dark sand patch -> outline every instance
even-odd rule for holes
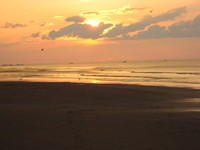
[[[177,88],[128,85],[104,85],[84,84],[62,83],[36,83],[14,82],[0,82],[0,149],[5,150],[58,150],[189,150],[199,150],[200,146],[199,142],[200,136],[200,112],[182,111],[188,109],[199,109],[200,104],[195,100],[195,104],[187,103],[186,100],[190,99],[196,99],[200,98],[200,90],[181,88]]]

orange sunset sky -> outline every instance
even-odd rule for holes
[[[0,26],[0,63],[26,63],[30,64],[51,63],[84,62],[133,60],[171,59],[195,59],[200,58],[200,0],[194,0],[109,0],[42,0],[7,0],[1,2],[0,11],[1,15]]]

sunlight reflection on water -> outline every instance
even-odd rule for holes
[[[186,99],[181,102],[183,104],[183,108],[181,110],[184,112],[200,112],[200,98],[192,98],[190,99]]]
[[[167,61],[132,61],[124,63],[122,62],[112,62],[80,64],[73,64],[49,65],[4,65],[0,66],[0,81],[38,81],[63,82],[71,82],[103,84],[115,83],[118,84],[131,84],[150,85],[157,86],[186,87],[190,87],[200,89],[200,60],[171,60]]]

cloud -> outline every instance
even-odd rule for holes
[[[170,36],[177,37],[200,37],[200,15],[198,16],[194,19],[190,21],[187,21],[174,24],[168,28],[168,32],[170,33]]]
[[[40,37],[40,33],[38,32],[37,33],[33,33],[32,32],[31,37],[37,38],[35,37]]]
[[[6,22],[8,23],[4,23],[6,24],[0,27],[3,28],[15,28],[26,27],[28,25],[16,23],[12,23]]]
[[[96,15],[100,15],[102,17],[103,15],[106,19],[108,16],[112,17],[114,15],[125,15],[129,14],[138,13],[139,11],[150,10],[146,8],[142,8],[132,7],[129,5],[127,5],[116,9],[100,10],[96,11],[86,11],[81,13],[82,16],[87,16]]]
[[[101,38],[102,33],[103,35],[104,30],[111,27],[113,25],[111,24],[104,24],[103,22],[101,23],[100,23],[98,27],[92,27],[91,25],[87,24],[72,24],[60,29],[56,31],[52,31],[48,34],[48,38],[51,39],[55,39],[61,37],[66,37],[64,36],[71,37],[76,37],[88,39],[94,39]]]
[[[67,18],[66,17],[66,21],[69,22],[80,23],[85,21],[85,18],[80,16],[75,16]]]
[[[167,27],[160,26],[158,25],[154,25],[150,27],[145,31],[140,32],[137,34],[133,36],[125,36],[122,38],[121,39],[125,40],[136,39],[134,40],[143,39],[148,39],[165,38],[185,38],[196,37],[200,37],[200,15],[194,19],[189,21],[179,22],[171,25]]]
[[[117,36],[126,34],[132,32],[138,31],[143,29],[150,25],[161,22],[174,19],[175,18],[181,15],[186,12],[186,8],[185,7],[181,7],[181,8],[174,9],[169,11],[165,13],[154,17],[150,17],[146,18],[143,20],[137,23],[131,24],[127,26],[125,26],[121,24],[116,25],[114,28],[104,35],[106,37],[110,38],[117,37]]]
[[[137,34],[133,36],[125,36],[119,39],[126,40],[132,40],[130,39],[134,40],[143,39],[158,38],[161,38],[168,37],[168,34],[170,33],[166,32],[166,27],[162,27],[158,25],[154,25],[150,27],[149,26],[148,30],[140,32]]]
[[[140,8],[128,7],[129,8],[125,8],[124,11],[125,12],[133,12],[137,11],[146,10],[146,8]]]
[[[55,39],[63,37],[73,37],[87,39],[94,39],[103,38],[113,40],[133,40],[159,38],[168,38],[175,37],[173,38],[190,37],[200,37],[200,15],[194,18],[193,20],[178,22],[168,26],[164,26],[158,25],[158,23],[166,21],[172,20],[186,12],[185,6],[180,8],[174,9],[160,15],[155,16],[146,18],[139,22],[132,24],[126,26],[122,24],[118,24],[113,27],[113,24],[100,23],[98,27],[94,27],[89,24],[84,24],[83,21],[85,18],[78,16],[70,17],[66,19],[69,21],[75,22],[74,23],[66,26],[57,30],[50,31],[47,35],[41,36],[42,39]],[[33,37],[39,37],[40,33],[38,32],[31,35]],[[135,9],[129,8],[130,11]]]
[[[54,25],[54,23],[52,22],[48,22],[40,24],[40,27],[50,27]]]
[[[124,39],[141,39],[158,38],[166,38],[175,37],[179,38],[184,37],[200,37],[200,15],[194,19],[190,21],[181,22],[173,24],[167,27],[160,26],[158,25],[154,25],[149,28],[145,31],[140,32],[137,34],[133,36],[128,36],[121,38]]]

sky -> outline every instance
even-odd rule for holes
[[[134,60],[150,60],[173,59],[200,59],[200,0],[169,0],[165,1],[157,0],[117,0],[113,1],[103,0],[59,0],[55,1],[51,0],[8,0],[1,2],[0,11],[1,15],[0,26],[0,64],[40,64],[57,63],[80,62],[115,61]]]

